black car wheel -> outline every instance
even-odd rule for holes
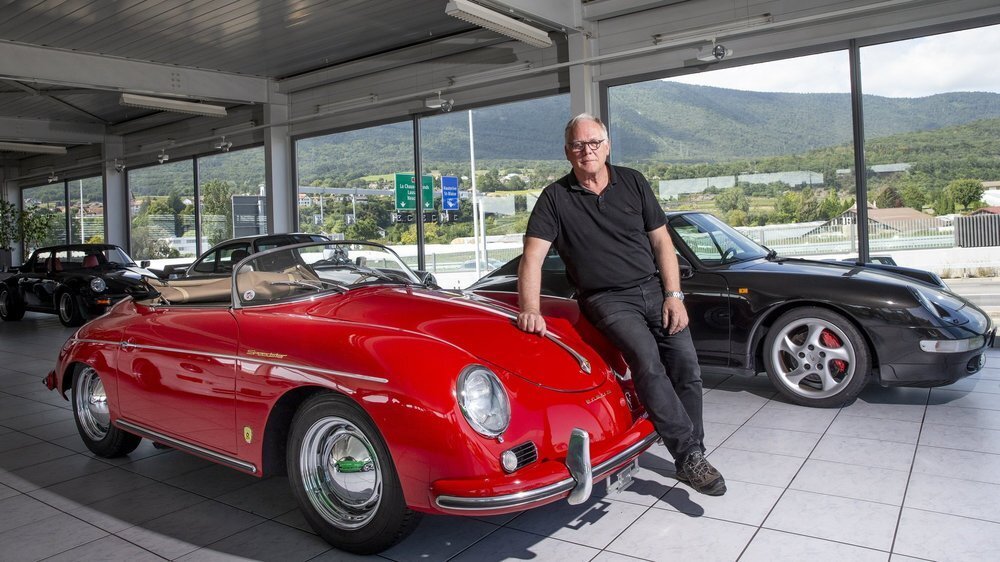
[[[72,398],[74,416],[79,433],[86,446],[96,455],[107,458],[122,456],[132,452],[141,443],[141,438],[118,428],[111,424],[109,407],[104,384],[98,372],[93,367],[85,366],[76,371],[73,382]]]
[[[23,304],[9,287],[5,285],[0,285],[0,319],[7,321],[16,321],[23,318],[25,311]]]
[[[62,291],[58,297],[58,313],[60,321],[64,326],[71,327],[75,327],[80,326],[85,323],[85,319],[79,297],[68,291]]]
[[[856,327],[840,314],[822,308],[805,307],[792,310],[779,317],[769,331],[764,344],[764,362],[769,379],[782,394],[794,403],[817,407],[837,407],[853,399],[864,388],[871,366],[870,357],[866,341]]]
[[[399,480],[388,450],[378,430],[365,412],[341,395],[321,394],[308,399],[297,412],[293,420],[288,446],[287,467],[292,491],[305,517],[320,536],[339,549],[360,554],[371,554],[387,549],[407,536],[417,524],[420,516],[406,506]],[[354,466],[360,464],[371,469],[355,470]]]

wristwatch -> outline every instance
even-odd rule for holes
[[[679,291],[665,291],[665,298],[676,298],[683,301],[685,297],[683,292]]]

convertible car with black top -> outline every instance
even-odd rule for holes
[[[851,401],[870,380],[884,386],[943,386],[979,371],[985,362],[985,348],[991,345],[996,331],[989,316],[970,302],[950,291],[935,274],[886,264],[855,264],[780,257],[709,214],[698,212],[668,212],[668,229],[677,251],[690,327],[703,371],[747,375],[765,372],[775,387],[791,401],[806,406],[835,407]],[[474,293],[516,304],[518,257],[468,287]],[[558,254],[547,256],[542,273],[542,293],[552,297],[571,299],[574,292]]]
[[[421,513],[492,515],[514,512],[561,500],[584,502],[598,483],[617,491],[630,484],[637,457],[658,439],[617,356],[579,317],[571,300],[558,299],[549,310],[553,317],[547,337],[524,333],[515,326],[516,308],[469,293],[442,291],[410,270],[393,251],[374,243],[328,242],[286,246],[251,255],[235,264],[229,278],[146,279],[150,295],[121,300],[105,315],[83,326],[67,340],[45,384],[70,399],[80,436],[90,450],[101,457],[125,456],[145,438],[259,477],[285,473],[303,514],[318,534],[338,548],[358,553],[376,553],[398,542],[414,528]]]
[[[27,261],[16,269],[16,273],[0,282],[0,318],[6,321],[19,321],[27,311],[57,314],[62,324],[69,327],[79,326],[89,319],[101,315],[113,304],[132,294],[144,295],[147,289],[141,280],[143,276],[153,276],[151,272],[140,267],[118,246],[107,244],[78,244],[72,245],[44,247],[34,251]]]

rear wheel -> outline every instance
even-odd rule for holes
[[[85,319],[79,297],[66,289],[58,297],[58,313],[60,321],[64,326],[71,327],[76,327],[85,323]]]
[[[6,285],[0,285],[0,319],[7,321],[16,321],[23,318],[25,311],[24,307],[14,292]]]
[[[819,407],[837,407],[855,398],[865,385],[871,368],[871,363],[866,341],[856,327],[840,314],[818,307],[804,307],[792,310],[780,316],[769,331],[764,344],[764,362],[768,377],[777,389],[791,401],[801,405]]]
[[[78,430],[86,446],[96,455],[108,458],[122,456],[132,452],[141,443],[141,438],[118,428],[111,424],[109,407],[105,388],[100,375],[93,367],[85,366],[76,371],[73,382],[73,406],[74,416]]]
[[[321,394],[308,399],[294,416],[288,447],[287,465],[290,485],[304,515],[316,532],[336,548],[360,554],[373,554],[389,548],[407,536],[416,526],[420,516],[406,506],[397,474],[387,448],[377,428],[364,411],[344,397],[336,394]]]

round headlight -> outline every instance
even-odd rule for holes
[[[102,277],[96,277],[90,280],[90,288],[93,292],[97,293],[102,292],[107,288],[106,283]]]
[[[505,390],[496,375],[485,367],[476,365],[465,368],[459,377],[457,387],[458,402],[464,416],[472,428],[478,433],[487,437],[496,437],[505,431],[510,421],[510,412],[509,401]]]

